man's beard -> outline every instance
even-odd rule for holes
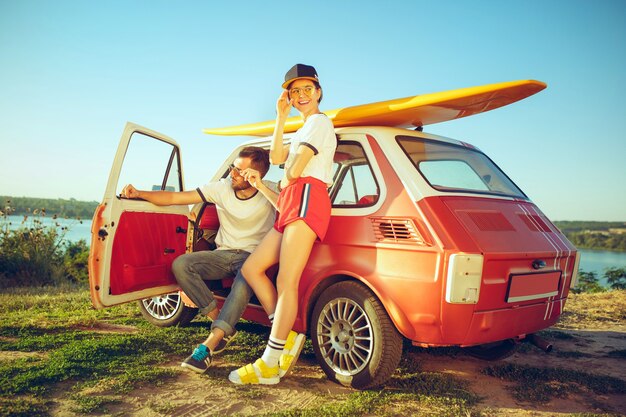
[[[243,190],[247,189],[251,187],[251,185],[249,182],[245,181],[241,182],[232,182],[231,185],[232,189],[236,191]]]

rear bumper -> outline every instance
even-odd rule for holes
[[[474,313],[465,338],[461,341],[460,346],[467,346],[488,343],[517,337],[536,332],[554,325],[560,316],[567,299],[563,298],[543,303],[501,310],[483,311]]]

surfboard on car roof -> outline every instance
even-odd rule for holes
[[[486,112],[518,101],[533,95],[547,87],[544,82],[533,80],[520,80],[418,95],[324,111],[335,127],[366,126],[416,127],[448,121]],[[217,128],[208,128],[202,131],[207,134],[229,136],[267,136],[272,134],[275,123],[274,119],[262,122]],[[300,116],[288,118],[285,127],[284,133],[294,132],[304,124]]]

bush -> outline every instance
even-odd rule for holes
[[[608,287],[605,287],[600,284],[596,273],[579,270],[579,278],[577,286],[571,290],[575,293],[597,293],[607,291],[608,289],[613,290],[622,290],[626,289],[626,268],[621,268],[613,267],[611,268],[606,268],[603,276],[606,281]]]
[[[615,268],[607,268],[604,275],[611,289],[622,290],[626,289],[626,268],[619,268],[613,267]]]
[[[88,282],[87,263],[89,249],[84,240],[77,242],[69,242],[64,239],[65,229],[58,230],[55,226],[44,227],[37,217],[32,217],[28,224],[24,223],[19,229],[11,230],[5,220],[0,217],[0,288],[20,286],[36,286],[55,285],[65,282]]]
[[[594,293],[603,292],[607,290],[600,284],[595,272],[588,272],[581,270],[579,272],[579,276],[577,285],[572,290],[572,292],[577,293],[583,293],[581,292],[590,293]]]

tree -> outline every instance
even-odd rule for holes
[[[605,290],[599,283],[596,274],[593,272],[586,272],[580,269],[579,276],[577,285],[571,290],[575,293],[579,293],[583,292],[592,293],[604,292]]]
[[[626,289],[626,268],[622,268],[612,267],[605,270],[604,276],[607,282],[611,289],[621,290]]]

